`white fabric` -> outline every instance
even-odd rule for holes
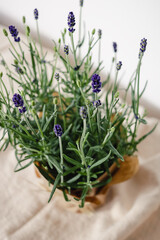
[[[160,205],[160,123],[153,134],[140,144],[138,148],[139,152],[140,168],[137,174],[131,179],[125,182],[110,188],[105,205],[101,208],[90,215],[84,214],[80,214],[67,211],[59,207],[56,197],[48,204],[49,192],[40,189],[38,185],[33,166],[15,174],[14,169],[16,162],[14,151],[10,146],[5,152],[0,152],[0,240],[44,240],[48,239],[67,240],[116,240],[133,239],[158,240],[160,235],[160,229],[157,227],[160,223],[160,219],[157,217],[152,226],[152,216],[157,212]],[[147,125],[142,125],[139,129],[138,135],[141,136],[152,128],[158,120],[150,118]],[[150,216],[151,220],[145,228],[145,223]],[[12,60],[6,55],[9,63]],[[6,54],[5,48],[2,55]],[[143,233],[138,229],[143,229]],[[152,229],[149,233],[149,228]]]
[[[10,148],[5,152],[0,153],[0,205],[0,239],[19,240],[37,239],[41,240],[45,239],[72,240],[95,240],[99,239],[106,240],[119,240],[124,239],[137,229],[153,213],[157,210],[160,205],[160,162],[159,164],[160,156],[159,144],[160,142],[160,124],[154,133],[139,146],[140,170],[133,178],[123,183],[111,187],[107,198],[106,205],[90,215],[84,214],[79,214],[67,211],[58,207],[59,205],[56,201],[56,196],[48,205],[47,201],[50,193],[39,188],[33,167],[30,167],[22,172],[14,173],[13,170],[16,162],[13,149]],[[149,119],[148,129],[144,127],[139,130],[140,135],[145,132],[152,127],[155,122],[155,119]],[[144,237],[151,240],[152,235]],[[158,240],[158,235],[155,239]]]

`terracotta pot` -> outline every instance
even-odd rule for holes
[[[129,179],[135,175],[139,168],[139,164],[137,156],[124,156],[124,163],[120,160],[118,161],[120,165],[118,168],[115,162],[110,168],[110,172],[112,176],[112,180],[106,185],[102,187],[94,188],[89,192],[85,199],[85,205],[84,209],[80,209],[79,206],[80,202],[75,200],[74,201],[74,197],[81,199],[80,198],[82,191],[81,189],[71,191],[71,194],[67,193],[69,199],[71,198],[72,201],[69,205],[68,201],[66,204],[62,204],[69,208],[73,208],[75,212],[75,204],[76,206],[76,212],[82,212],[95,209],[105,204],[108,191],[108,190],[112,185],[120,183],[125,181]],[[49,187],[47,186],[48,182],[47,181],[40,173],[38,169],[39,168],[40,168],[47,172],[40,164],[39,162],[35,162],[35,167],[36,165],[35,172],[37,177],[43,181],[43,186],[46,190],[51,191],[53,186]],[[100,177],[98,179],[99,181],[103,181],[108,179],[109,177],[107,173],[105,173]],[[54,180],[55,178],[50,174],[48,175]],[[64,199],[60,200],[65,202],[65,200]]]

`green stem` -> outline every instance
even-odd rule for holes
[[[23,114],[23,115],[28,126],[32,132],[36,135],[37,135],[35,131],[32,127],[27,118],[25,114]]]
[[[63,153],[62,142],[61,137],[59,137],[59,141],[60,153],[60,158],[61,160],[60,165],[61,163],[62,174],[63,174]],[[61,176],[61,183],[65,182],[64,181],[64,179],[63,175],[62,175]]]
[[[58,83],[58,89],[60,104],[63,117],[63,118],[64,132],[66,129],[66,119],[65,118],[63,106],[61,96],[60,89],[59,80]]]
[[[9,37],[7,37],[12,47],[17,55],[19,59],[20,63],[22,63],[22,61],[19,54],[14,46],[11,41]]]
[[[138,69],[138,75],[137,88],[137,105],[136,114],[138,114],[139,106],[139,90],[140,76],[140,68],[141,64],[141,60],[140,58]]]
[[[57,114],[56,112],[54,119],[54,123],[56,126],[57,122]],[[58,111],[57,110],[57,106],[58,105],[54,104],[54,112]]]
[[[43,141],[44,143],[44,135],[39,123],[39,122],[35,113],[33,109],[31,109],[31,112],[34,119],[37,125],[41,135]]]
[[[41,40],[39,30],[38,21],[36,21],[36,25],[37,29],[38,39],[40,46],[40,47],[42,58],[44,57],[43,52]]]
[[[89,107],[87,103],[87,99],[85,97],[81,87],[79,87],[83,98],[86,106],[87,107],[87,111],[88,115],[89,123],[91,130],[92,133],[92,129],[91,118],[90,111]]]
[[[98,64],[100,64],[101,52],[101,37],[99,40],[99,46],[98,59]]]
[[[97,119],[98,131],[100,137],[100,125],[99,112],[99,107],[97,107]],[[97,93],[95,93],[95,99],[97,102],[98,97]]]
[[[74,44],[73,33],[71,33],[71,40],[73,52],[75,63],[76,67],[77,65],[76,53]]]

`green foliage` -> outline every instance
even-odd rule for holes
[[[146,87],[139,94],[139,87],[140,69],[143,55],[139,58],[137,69],[130,80],[128,86],[125,91],[125,96],[123,100],[119,99],[118,71],[113,85],[110,81],[112,68],[116,68],[116,55],[112,60],[111,70],[106,79],[102,84],[103,87],[108,86],[108,92],[106,93],[105,102],[100,106],[95,108],[93,101],[100,99],[97,94],[93,93],[91,87],[91,77],[94,72],[100,74],[102,68],[102,64],[99,53],[99,63],[97,67],[93,69],[92,55],[94,47],[98,44],[100,52],[100,39],[95,33],[95,29],[89,34],[88,45],[88,49],[83,58],[81,56],[81,49],[85,43],[85,38],[79,38],[79,42],[75,45],[73,35],[77,33],[69,33],[70,45],[66,39],[66,28],[62,34],[62,39],[57,44],[54,42],[53,60],[48,60],[47,55],[42,48],[37,21],[37,30],[39,41],[40,49],[32,38],[29,27],[25,25],[25,20],[23,19],[24,26],[26,30],[26,42],[19,42],[16,49],[8,36],[6,29],[4,33],[12,45],[10,51],[13,57],[13,67],[19,66],[21,70],[19,73],[15,72],[7,64],[2,57],[4,67],[10,82],[11,89],[7,90],[1,73],[0,78],[0,127],[3,131],[1,139],[1,150],[5,150],[10,143],[15,149],[15,154],[17,161],[16,172],[38,162],[37,167],[41,173],[50,183],[54,184],[49,200],[50,201],[57,187],[62,190],[66,201],[68,201],[66,191],[81,189],[81,195],[80,199],[76,199],[81,201],[80,207],[84,206],[86,195],[91,188],[103,186],[111,181],[112,176],[102,182],[98,180],[101,175],[106,172],[110,175],[109,169],[111,165],[119,159],[124,162],[123,155],[132,155],[137,149],[137,144],[150,134],[155,128],[155,127],[147,134],[138,140],[136,135],[139,124],[147,124],[146,120],[139,113],[139,101]],[[14,84],[18,84],[18,90],[24,101],[27,111],[21,115],[16,107],[15,109],[12,99],[14,92]],[[53,131],[53,126],[58,123],[63,127],[63,134],[60,142]],[[74,64],[71,64],[69,56],[62,54],[60,50],[65,44],[69,45],[70,55],[74,56]],[[81,106],[85,106],[87,110],[87,119],[82,120],[79,111]],[[128,106],[124,104],[129,91],[131,91],[132,100],[132,104]],[[30,62],[26,59],[22,44],[27,45],[30,56]],[[59,69],[56,62],[60,60],[63,64],[63,68]],[[57,71],[60,76],[59,82],[53,77]],[[48,67],[52,70],[50,77],[48,73]]]

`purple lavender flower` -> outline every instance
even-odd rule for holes
[[[26,112],[26,107],[24,106],[21,108],[19,108],[19,112],[22,114]]]
[[[145,52],[147,44],[147,39],[143,38],[142,40],[141,38],[140,47],[140,52],[143,52],[141,53]]]
[[[10,33],[12,36],[13,38],[14,36],[14,41],[16,42],[20,42],[20,37],[18,37],[18,33],[19,33],[15,27],[16,26],[10,25],[9,28]]]
[[[98,37],[101,38],[102,34],[102,30],[100,28],[98,31]]]
[[[83,0],[80,0],[80,6],[83,7]]]
[[[61,137],[63,133],[61,125],[57,124],[54,126],[54,131],[56,136],[59,137]]]
[[[64,47],[64,51],[67,56],[69,53],[69,49],[68,45],[65,45]]]
[[[16,107],[23,107],[24,103],[24,102],[20,94],[14,93],[16,94],[14,94],[12,99],[15,106]]]
[[[113,49],[116,54],[117,51],[117,43],[115,42],[113,42]]]
[[[73,33],[75,30],[73,27],[75,26],[75,17],[73,13],[74,12],[70,12],[68,16],[68,23],[69,29],[68,27],[69,32]]]
[[[83,106],[81,107],[80,108],[80,115],[82,119],[86,119],[87,117],[87,111],[85,107]]]
[[[142,56],[146,49],[147,43],[147,39],[143,38],[144,39],[141,39],[140,45],[139,58]]]
[[[38,17],[38,13],[39,14],[37,9],[34,9],[34,17],[37,21]]]
[[[59,73],[55,73],[55,78],[58,82],[59,80]]]
[[[122,64],[122,63],[120,60],[117,64],[116,68],[118,72],[121,68]]]
[[[92,82],[92,88],[93,92],[98,93],[102,90],[101,89],[102,84],[100,80],[100,76],[98,74],[94,74],[94,76],[93,74],[91,78]]]
[[[96,108],[100,106],[101,105],[102,105],[100,100],[97,100],[93,102],[93,106],[97,107]]]

